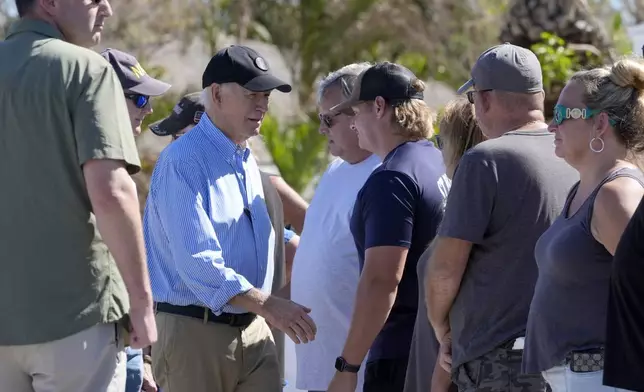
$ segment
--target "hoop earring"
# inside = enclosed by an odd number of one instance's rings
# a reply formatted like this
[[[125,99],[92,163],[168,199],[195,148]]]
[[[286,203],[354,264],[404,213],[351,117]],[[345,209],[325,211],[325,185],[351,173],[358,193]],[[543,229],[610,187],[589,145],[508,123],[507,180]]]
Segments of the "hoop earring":
[[[605,144],[603,140],[604,139],[593,137],[589,143],[589,146],[590,150],[596,153],[600,153],[604,150]],[[601,141],[601,146],[599,149],[595,149],[593,146],[593,142],[596,141],[597,139],[600,143]]]

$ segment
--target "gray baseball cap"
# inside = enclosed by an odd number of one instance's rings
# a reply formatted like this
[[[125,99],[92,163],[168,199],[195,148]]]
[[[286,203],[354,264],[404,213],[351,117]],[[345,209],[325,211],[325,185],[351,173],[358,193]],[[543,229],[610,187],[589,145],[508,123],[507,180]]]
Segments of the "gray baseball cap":
[[[141,66],[135,57],[129,54],[112,48],[109,48],[100,53],[113,67],[118,77],[124,91],[149,96],[160,96],[169,90],[171,85],[151,77],[147,73]]]
[[[543,91],[542,74],[540,62],[534,53],[528,49],[507,43],[490,48],[482,53],[472,68],[471,73],[471,79],[458,89],[457,93],[462,94],[475,86],[477,90],[497,90],[520,93],[535,93]]]

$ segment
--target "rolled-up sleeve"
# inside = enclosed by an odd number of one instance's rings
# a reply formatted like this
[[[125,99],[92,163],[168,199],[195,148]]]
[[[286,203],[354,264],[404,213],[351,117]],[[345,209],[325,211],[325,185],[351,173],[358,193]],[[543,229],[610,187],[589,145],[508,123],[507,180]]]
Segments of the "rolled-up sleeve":
[[[206,179],[199,176],[199,169],[188,162],[165,162],[161,176],[164,184],[158,189],[168,190],[158,193],[157,209],[162,225],[167,235],[171,252],[179,275],[187,286],[202,303],[215,312],[219,312],[232,298],[253,288],[246,278],[227,265],[222,255],[222,249],[213,226],[204,207],[204,193],[207,192]]]

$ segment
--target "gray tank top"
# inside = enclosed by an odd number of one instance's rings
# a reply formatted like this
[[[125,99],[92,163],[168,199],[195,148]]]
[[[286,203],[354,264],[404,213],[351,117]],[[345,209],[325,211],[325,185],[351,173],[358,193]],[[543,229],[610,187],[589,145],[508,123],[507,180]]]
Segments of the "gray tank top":
[[[644,187],[644,174],[637,169],[623,168],[612,172],[598,185],[575,213],[567,218],[570,204],[578,188],[579,182],[570,191],[561,214],[537,241],[535,248],[535,257],[538,267],[539,273],[528,317],[525,346],[523,357],[523,371],[527,373],[538,373],[562,364],[571,351],[603,347],[605,339],[605,329],[612,256],[593,236],[591,230],[591,221],[595,198],[602,185],[618,177],[629,177],[635,179]]]

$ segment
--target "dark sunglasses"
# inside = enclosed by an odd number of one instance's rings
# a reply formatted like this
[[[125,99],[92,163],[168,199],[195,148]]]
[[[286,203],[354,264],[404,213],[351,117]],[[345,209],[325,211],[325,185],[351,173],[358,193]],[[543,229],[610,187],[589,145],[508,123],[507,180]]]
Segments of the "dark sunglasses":
[[[350,109],[345,110],[345,111],[332,114],[319,114],[319,118],[320,122],[324,124],[327,128],[331,128],[334,124],[334,118],[340,115],[340,114],[344,114],[348,116],[352,116],[356,114],[355,113],[354,111]]]
[[[325,125],[325,127],[330,128],[333,126],[333,119],[342,113],[336,113],[334,114],[319,114],[319,118],[320,122],[321,123]]]
[[[150,99],[150,97],[145,95],[137,94],[131,94],[125,93],[125,97],[133,102],[137,108],[141,109],[147,105]]]

